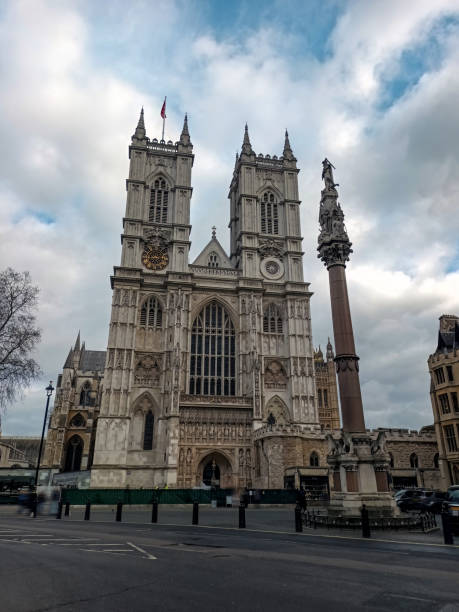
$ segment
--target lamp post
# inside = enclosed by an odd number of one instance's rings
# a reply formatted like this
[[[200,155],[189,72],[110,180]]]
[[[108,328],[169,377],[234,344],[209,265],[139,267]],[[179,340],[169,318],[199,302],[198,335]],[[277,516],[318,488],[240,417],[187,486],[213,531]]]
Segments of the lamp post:
[[[42,431],[37,462],[35,477],[35,493],[34,508],[33,513],[34,519],[37,515],[38,491],[38,482],[39,472],[42,450],[45,431],[48,412],[50,398],[55,388],[52,385],[52,381],[50,381],[49,385],[45,388],[47,397],[45,414],[44,418]]]

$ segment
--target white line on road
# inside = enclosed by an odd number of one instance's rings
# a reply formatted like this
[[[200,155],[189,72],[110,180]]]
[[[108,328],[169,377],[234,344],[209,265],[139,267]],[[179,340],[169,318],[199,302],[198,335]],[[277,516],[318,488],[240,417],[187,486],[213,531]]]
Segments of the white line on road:
[[[153,556],[143,549],[130,542],[126,542],[127,544],[131,546],[135,549],[144,554],[145,554],[147,559],[155,560],[158,558],[154,556]]]

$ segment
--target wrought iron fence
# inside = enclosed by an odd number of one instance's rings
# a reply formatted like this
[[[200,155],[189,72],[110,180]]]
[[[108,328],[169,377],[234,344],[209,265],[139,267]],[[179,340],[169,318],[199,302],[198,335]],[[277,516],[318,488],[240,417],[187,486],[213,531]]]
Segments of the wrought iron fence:
[[[425,512],[407,517],[389,517],[369,518],[370,529],[389,530],[420,530],[424,532],[428,532],[437,529],[437,523],[435,514],[429,512]],[[362,521],[360,516],[355,516],[347,517],[343,516],[331,517],[326,514],[314,511],[306,511],[303,516],[303,520],[306,527],[314,528],[323,527],[330,529],[336,528],[343,529],[362,529]]]

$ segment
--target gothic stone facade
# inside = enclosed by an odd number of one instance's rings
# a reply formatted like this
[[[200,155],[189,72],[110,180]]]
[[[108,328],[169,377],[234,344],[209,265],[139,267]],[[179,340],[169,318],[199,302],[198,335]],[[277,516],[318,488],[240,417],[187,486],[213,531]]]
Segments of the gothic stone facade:
[[[242,487],[255,485],[253,432],[269,420],[279,423],[294,424],[304,431],[320,431],[315,391],[309,301],[311,295],[303,277],[297,167],[287,136],[282,157],[255,155],[246,130],[230,186],[230,255],[226,254],[215,234],[194,262],[189,263],[191,179],[194,157],[186,120],[178,143],[147,139],[142,114],[131,143],[126,210],[123,225],[121,263],[112,276],[113,297],[102,401],[98,419],[91,487],[193,486],[212,479],[222,486]]]
[[[452,315],[441,315],[440,320],[437,349],[428,359],[428,365],[431,378],[431,388],[430,392],[436,433],[439,451],[440,465],[444,487],[459,484],[459,317]]]
[[[89,469],[92,465],[96,433],[103,385],[102,385],[106,355],[105,351],[87,350],[84,342],[81,346],[79,333],[75,345],[70,350],[64,365],[62,373],[58,376],[54,406],[50,417],[45,449],[41,465],[56,471],[76,471]]]

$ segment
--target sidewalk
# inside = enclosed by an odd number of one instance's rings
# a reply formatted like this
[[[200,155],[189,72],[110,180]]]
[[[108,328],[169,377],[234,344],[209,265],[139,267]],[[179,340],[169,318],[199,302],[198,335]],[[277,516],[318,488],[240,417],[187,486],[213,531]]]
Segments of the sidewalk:
[[[294,511],[293,507],[281,508],[254,508],[248,507],[245,512],[247,530],[294,535],[295,531]],[[372,530],[371,539],[380,541],[405,542],[437,546],[443,544],[443,537],[441,529],[441,521],[437,520],[440,529],[426,533],[420,531],[398,530]],[[199,511],[199,526],[204,527],[231,529],[238,529],[239,521],[239,508],[214,508],[200,506]],[[192,505],[178,507],[167,505],[159,505],[158,512],[158,525],[183,526],[190,526],[192,522]],[[303,534],[312,536],[353,539],[362,537],[361,529],[338,529],[321,527],[316,529],[303,526]],[[122,523],[151,524],[151,505],[142,509],[123,506],[122,517]],[[115,522],[116,507],[91,506],[90,522]],[[69,517],[62,516],[62,521],[82,521],[84,517],[84,506],[71,506]],[[17,507],[0,506],[0,516],[17,516]],[[459,540],[457,536],[454,543],[459,547]]]

